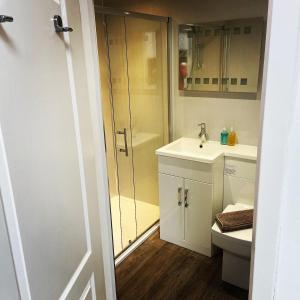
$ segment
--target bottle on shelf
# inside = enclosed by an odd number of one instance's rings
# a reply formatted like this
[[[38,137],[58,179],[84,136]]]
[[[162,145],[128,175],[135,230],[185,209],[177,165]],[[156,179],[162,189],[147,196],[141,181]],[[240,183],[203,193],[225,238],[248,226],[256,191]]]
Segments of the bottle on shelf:
[[[228,141],[228,132],[226,128],[224,127],[220,135],[220,143],[223,145],[227,145]]]
[[[231,127],[228,137],[228,143],[226,143],[230,146],[234,146],[236,143],[236,133],[233,128],[234,127]]]

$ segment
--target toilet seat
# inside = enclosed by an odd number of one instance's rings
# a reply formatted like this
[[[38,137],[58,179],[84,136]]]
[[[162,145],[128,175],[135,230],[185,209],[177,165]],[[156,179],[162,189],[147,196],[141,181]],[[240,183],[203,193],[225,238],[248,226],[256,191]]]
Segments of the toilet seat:
[[[239,256],[247,258],[251,258],[252,231],[252,228],[229,232],[222,232],[216,222],[212,227],[212,243],[218,247],[224,250],[232,253]],[[225,208],[223,212],[229,212],[248,209],[252,209],[252,206],[239,203],[233,205],[229,205]]]

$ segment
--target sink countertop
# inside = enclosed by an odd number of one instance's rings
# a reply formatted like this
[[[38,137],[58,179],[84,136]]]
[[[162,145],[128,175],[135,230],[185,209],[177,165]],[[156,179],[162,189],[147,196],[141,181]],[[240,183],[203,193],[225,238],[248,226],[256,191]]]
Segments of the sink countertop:
[[[203,144],[203,148],[199,147],[200,143],[200,139],[188,138],[183,137],[175,141],[156,150],[156,154],[162,156],[166,156],[184,159],[202,162],[209,163],[213,163],[219,156],[232,157],[246,159],[256,161],[257,157],[257,147],[248,145],[238,144],[234,146],[222,145],[217,141],[208,141]]]

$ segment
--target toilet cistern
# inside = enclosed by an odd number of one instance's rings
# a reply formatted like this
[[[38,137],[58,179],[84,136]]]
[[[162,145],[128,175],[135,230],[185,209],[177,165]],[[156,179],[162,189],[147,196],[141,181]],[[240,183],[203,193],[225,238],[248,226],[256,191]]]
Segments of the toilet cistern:
[[[202,144],[206,142],[208,139],[208,135],[206,131],[206,123],[203,122],[197,125],[200,126],[200,133],[198,135],[200,139],[200,143],[199,147],[202,148],[203,145]]]

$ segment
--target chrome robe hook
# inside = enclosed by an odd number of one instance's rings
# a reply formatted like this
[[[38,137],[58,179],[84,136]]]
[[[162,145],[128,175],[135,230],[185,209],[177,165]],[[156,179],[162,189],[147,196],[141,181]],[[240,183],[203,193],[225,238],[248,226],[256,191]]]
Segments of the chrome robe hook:
[[[71,32],[74,30],[70,27],[63,27],[63,24],[62,19],[59,15],[55,15],[53,18],[54,25],[56,33],[57,32]]]
[[[13,20],[13,17],[4,15],[0,15],[0,23],[11,22],[13,22],[14,18]]]

